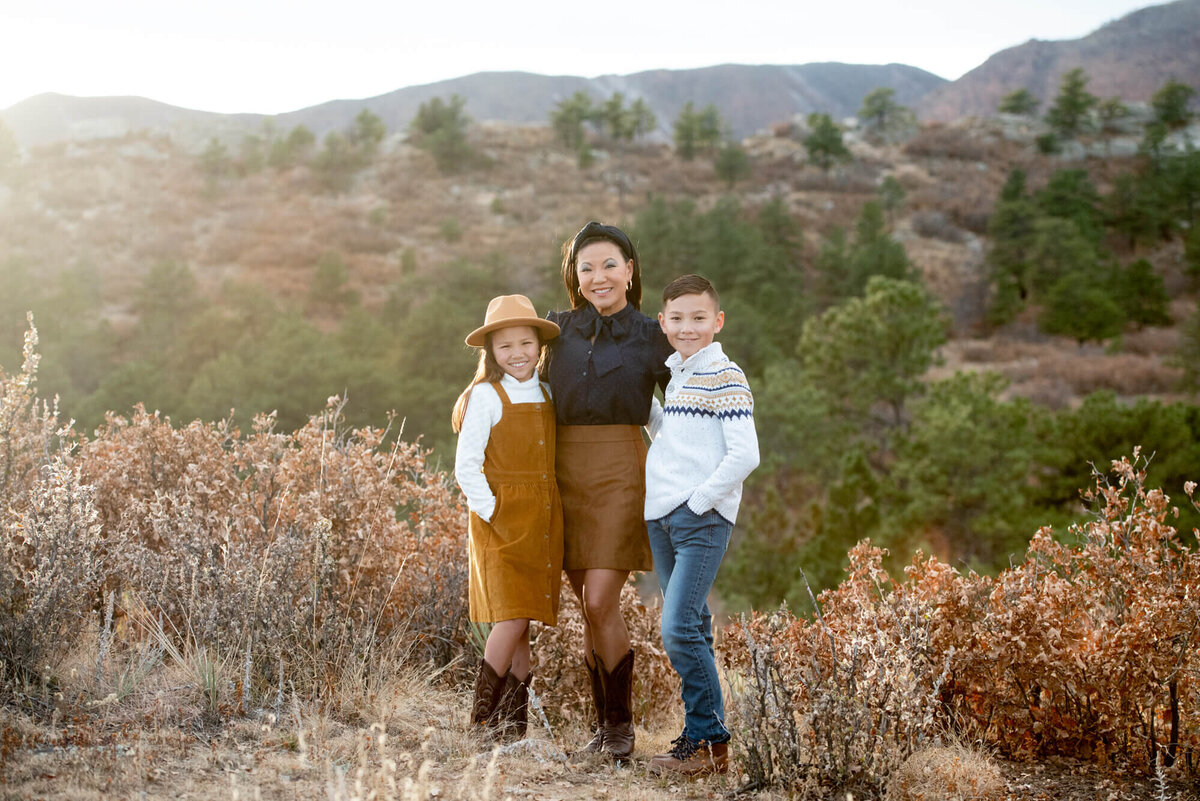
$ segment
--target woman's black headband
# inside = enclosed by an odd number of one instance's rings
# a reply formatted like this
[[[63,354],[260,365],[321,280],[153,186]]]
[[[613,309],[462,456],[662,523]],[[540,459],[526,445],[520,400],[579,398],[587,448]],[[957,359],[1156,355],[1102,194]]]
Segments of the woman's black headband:
[[[584,245],[597,240],[606,240],[611,241],[618,245],[627,259],[634,258],[635,251],[629,238],[620,228],[595,221],[590,221],[573,237],[571,252],[571,262],[577,260],[578,252]]]

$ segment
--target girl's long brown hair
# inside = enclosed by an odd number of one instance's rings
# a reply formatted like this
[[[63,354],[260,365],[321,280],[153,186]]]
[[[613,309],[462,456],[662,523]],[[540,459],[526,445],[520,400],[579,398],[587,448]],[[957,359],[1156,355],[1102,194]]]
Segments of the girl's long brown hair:
[[[486,336],[484,347],[479,348],[479,360],[474,377],[455,402],[452,412],[452,429],[455,434],[460,432],[472,390],[479,383],[493,383],[502,380],[504,372],[492,354],[492,333]],[[541,376],[547,356],[546,341],[540,330],[531,326],[539,338],[539,364],[534,373]]]

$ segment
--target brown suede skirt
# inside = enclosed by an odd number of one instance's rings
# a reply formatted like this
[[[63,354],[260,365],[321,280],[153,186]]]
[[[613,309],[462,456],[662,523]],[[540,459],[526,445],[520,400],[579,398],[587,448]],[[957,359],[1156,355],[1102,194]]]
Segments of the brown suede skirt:
[[[649,571],[653,565],[644,517],[646,446],[640,426],[623,425],[568,426],[558,425],[556,439],[556,472],[563,510],[564,530],[564,570],[602,568],[629,571]]]

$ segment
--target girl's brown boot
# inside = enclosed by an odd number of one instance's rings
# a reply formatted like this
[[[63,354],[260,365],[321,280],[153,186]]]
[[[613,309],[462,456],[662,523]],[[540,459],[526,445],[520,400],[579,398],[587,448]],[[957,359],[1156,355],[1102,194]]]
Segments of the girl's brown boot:
[[[510,670],[505,681],[503,693],[496,711],[498,733],[503,742],[514,742],[525,738],[527,731],[527,715],[529,696],[529,688],[532,677],[531,673],[523,680],[517,680]]]
[[[507,674],[500,676],[485,660],[481,660],[480,668],[475,681],[471,718],[472,728],[482,733],[487,740],[495,737],[497,726],[497,718],[495,714],[505,686]]]

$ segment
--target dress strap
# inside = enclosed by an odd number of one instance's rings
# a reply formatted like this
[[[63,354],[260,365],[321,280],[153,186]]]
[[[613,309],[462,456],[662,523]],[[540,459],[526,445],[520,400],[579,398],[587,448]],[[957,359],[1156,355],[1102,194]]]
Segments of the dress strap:
[[[490,384],[496,392],[502,403],[502,408],[507,408],[512,404],[506,392],[502,387],[501,382],[497,381]]]

